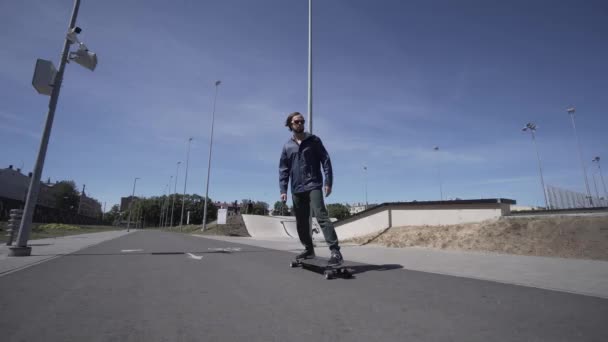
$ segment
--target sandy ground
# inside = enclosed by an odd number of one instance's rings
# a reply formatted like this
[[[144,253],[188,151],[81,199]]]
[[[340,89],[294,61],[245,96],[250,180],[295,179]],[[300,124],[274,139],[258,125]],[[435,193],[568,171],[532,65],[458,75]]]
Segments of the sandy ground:
[[[390,247],[426,247],[442,249],[451,249],[481,251],[526,255],[572,258],[608,260],[608,215],[603,216],[569,216],[530,218],[504,218],[477,223],[441,226],[415,226],[393,227],[383,233],[352,239],[344,242],[352,242],[362,244],[372,243]]]

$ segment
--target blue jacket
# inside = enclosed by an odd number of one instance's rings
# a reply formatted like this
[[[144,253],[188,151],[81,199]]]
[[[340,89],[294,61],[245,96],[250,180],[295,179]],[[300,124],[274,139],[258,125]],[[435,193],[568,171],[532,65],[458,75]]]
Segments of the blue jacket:
[[[323,185],[331,187],[333,182],[332,168],[330,158],[328,153],[324,147],[320,138],[312,134],[306,133],[305,137],[302,141],[300,145],[292,138],[286,142],[283,148],[280,160],[279,169],[279,175],[280,189],[281,193],[287,193],[287,185],[291,177],[291,190],[292,194],[300,193],[318,189],[321,189]],[[324,184],[321,172],[322,165],[326,179]]]

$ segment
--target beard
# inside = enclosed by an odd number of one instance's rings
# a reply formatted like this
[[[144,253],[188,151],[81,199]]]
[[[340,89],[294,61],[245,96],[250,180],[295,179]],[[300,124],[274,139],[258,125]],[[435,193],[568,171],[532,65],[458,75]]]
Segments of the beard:
[[[300,125],[299,127],[293,128],[293,131],[296,133],[303,133],[304,131],[304,125]]]

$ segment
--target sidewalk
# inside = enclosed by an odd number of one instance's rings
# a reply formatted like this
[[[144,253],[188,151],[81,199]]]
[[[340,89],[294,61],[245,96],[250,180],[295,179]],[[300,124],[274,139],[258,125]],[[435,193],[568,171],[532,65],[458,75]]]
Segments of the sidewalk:
[[[526,256],[492,253],[449,250],[440,250],[428,248],[388,248],[375,245],[361,246],[343,244],[341,249],[346,261],[379,265],[396,264],[401,265],[404,269],[484,280],[599,297],[608,299],[608,261],[573,259]],[[271,249],[296,252],[302,249],[299,241],[292,239],[258,240],[251,238],[205,236],[201,237],[257,246]],[[317,244],[316,252],[318,256],[329,257],[329,250],[322,244]]]
[[[32,246],[32,251],[31,256],[25,257],[8,257],[10,246],[7,246],[3,243],[0,247],[0,276],[55,258],[59,256],[72,253],[84,248],[109,240],[129,234],[125,229],[121,231],[113,231],[74,235],[62,237],[50,238],[34,240],[30,240],[27,245]]]

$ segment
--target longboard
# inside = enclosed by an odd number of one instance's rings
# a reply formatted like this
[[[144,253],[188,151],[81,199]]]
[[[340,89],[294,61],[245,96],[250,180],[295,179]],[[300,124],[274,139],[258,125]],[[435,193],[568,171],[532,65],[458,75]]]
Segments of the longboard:
[[[339,277],[346,278],[352,278],[352,272],[344,264],[335,266],[328,265],[328,259],[316,257],[309,259],[296,259],[290,262],[290,267],[294,268],[296,267],[300,267],[318,272],[323,274],[326,279],[331,279]]]

